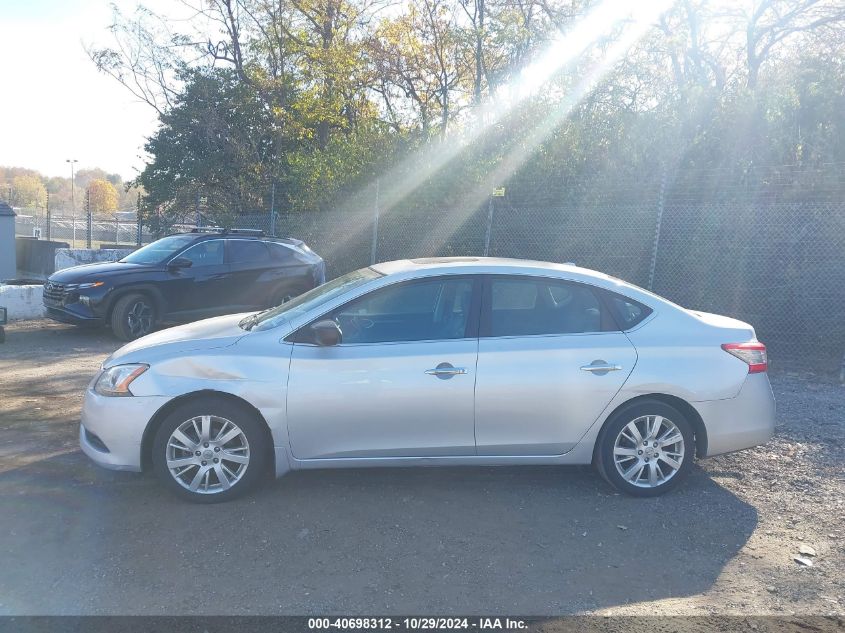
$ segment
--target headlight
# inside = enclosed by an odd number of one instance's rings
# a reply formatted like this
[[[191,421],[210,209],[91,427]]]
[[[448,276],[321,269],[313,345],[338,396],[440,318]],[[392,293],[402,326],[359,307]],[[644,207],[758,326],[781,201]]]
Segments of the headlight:
[[[129,385],[150,367],[145,364],[126,364],[112,367],[103,371],[97,380],[94,387],[94,391],[99,394],[105,396],[131,396],[133,395],[129,389]]]
[[[101,281],[86,283],[80,284],[76,286],[76,290],[80,290],[94,288],[101,286],[105,283]]]

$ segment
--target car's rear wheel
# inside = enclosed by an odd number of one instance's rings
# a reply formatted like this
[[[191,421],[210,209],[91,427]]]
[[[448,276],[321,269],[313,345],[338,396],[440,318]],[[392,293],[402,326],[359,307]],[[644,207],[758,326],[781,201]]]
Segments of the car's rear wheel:
[[[678,485],[691,468],[695,452],[693,428],[682,412],[667,404],[656,400],[647,400],[621,410],[610,419],[599,436],[596,457],[596,466],[605,479],[618,490],[636,496],[656,496],[664,493]]]
[[[167,487],[181,497],[200,503],[213,503],[229,500],[245,493],[256,486],[266,471],[267,463],[266,435],[254,413],[244,407],[223,398],[209,397],[189,402],[176,408],[163,421],[154,438],[152,459],[154,471]]]
[[[117,299],[111,314],[111,329],[118,338],[125,341],[135,340],[152,332],[156,321],[156,311],[153,301],[144,294],[132,293]]]

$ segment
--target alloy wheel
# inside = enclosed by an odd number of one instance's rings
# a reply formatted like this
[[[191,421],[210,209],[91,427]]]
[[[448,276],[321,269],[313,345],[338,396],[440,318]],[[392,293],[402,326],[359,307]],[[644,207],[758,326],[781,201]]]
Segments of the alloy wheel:
[[[147,334],[152,330],[153,320],[153,311],[152,307],[143,301],[139,300],[133,304],[127,315],[127,322],[130,332],[133,337],[138,337]]]
[[[674,477],[681,468],[685,455],[684,439],[680,430],[670,419],[657,415],[647,415],[635,418],[623,427],[615,439],[613,450],[614,464],[618,472],[625,481],[640,488],[655,488],[664,484]]]
[[[228,490],[242,479],[250,463],[250,447],[244,431],[232,421],[218,416],[202,415],[186,420],[175,429],[168,440],[166,451],[166,465],[173,479],[188,491],[201,494],[214,494]]]

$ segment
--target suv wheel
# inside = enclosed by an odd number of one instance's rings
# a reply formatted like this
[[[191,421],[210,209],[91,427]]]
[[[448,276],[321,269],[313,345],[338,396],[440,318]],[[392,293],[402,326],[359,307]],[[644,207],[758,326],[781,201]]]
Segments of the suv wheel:
[[[155,307],[151,299],[145,295],[137,293],[132,293],[118,299],[111,313],[111,328],[114,334],[122,340],[127,341],[133,340],[151,333],[156,321]]]
[[[282,287],[273,294],[268,308],[276,307],[289,301],[303,292],[303,290],[296,288]]]
[[[212,503],[226,501],[241,495],[257,485],[268,467],[266,436],[256,415],[244,407],[225,399],[211,396],[185,403],[177,407],[164,419],[153,440],[152,459],[154,472],[171,491],[184,498],[199,503]]]
[[[678,410],[662,402],[649,400],[638,403],[619,412],[609,421],[599,436],[596,454],[596,465],[601,475],[618,490],[634,496],[647,497],[659,495],[673,488],[681,481],[691,468],[695,452],[694,437],[691,424]]]

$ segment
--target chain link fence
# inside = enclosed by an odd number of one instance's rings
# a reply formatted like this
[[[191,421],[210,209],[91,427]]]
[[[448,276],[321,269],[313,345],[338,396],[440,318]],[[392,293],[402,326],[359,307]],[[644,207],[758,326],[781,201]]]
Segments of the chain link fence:
[[[324,212],[279,215],[276,222],[277,232],[304,240],[327,260],[329,278],[377,261],[419,257],[488,255],[573,263],[610,274],[648,289],[690,309],[728,315],[752,323],[769,348],[773,366],[839,372],[845,348],[845,165],[837,164],[816,169],[776,168],[744,173],[696,172],[705,185],[691,185],[686,175],[659,171],[650,179],[559,181],[525,178],[511,182],[474,206],[401,204],[379,209],[377,185],[369,196],[369,205],[360,203]]]
[[[117,217],[98,217],[83,215],[77,216],[49,213],[42,209],[32,208],[16,208],[15,229],[16,235],[22,237],[34,237],[68,243],[73,248],[98,248],[103,245],[112,245],[133,246],[150,242],[154,239],[151,233],[140,225],[137,220]]]
[[[559,178],[526,173],[494,185],[483,199],[472,199],[452,188],[430,192],[437,182],[421,183],[420,190],[401,197],[390,192],[390,182],[376,182],[324,211],[272,213],[268,210],[239,216],[231,225],[301,239],[326,259],[328,278],[380,261],[417,257],[486,255],[568,262],[599,270],[651,290],[685,307],[732,316],[753,323],[760,339],[769,345],[773,366],[811,368],[838,372],[845,350],[845,163],[814,168],[772,167],[743,171],[717,170],[676,173],[658,169],[650,178],[621,177]],[[51,215],[49,233],[46,212],[17,210],[16,229],[19,235],[39,234],[83,247],[87,245],[147,243],[156,237],[135,221]],[[172,225],[168,232],[188,231],[198,224],[212,225],[214,220],[186,213],[186,218],[199,217],[199,223]]]

